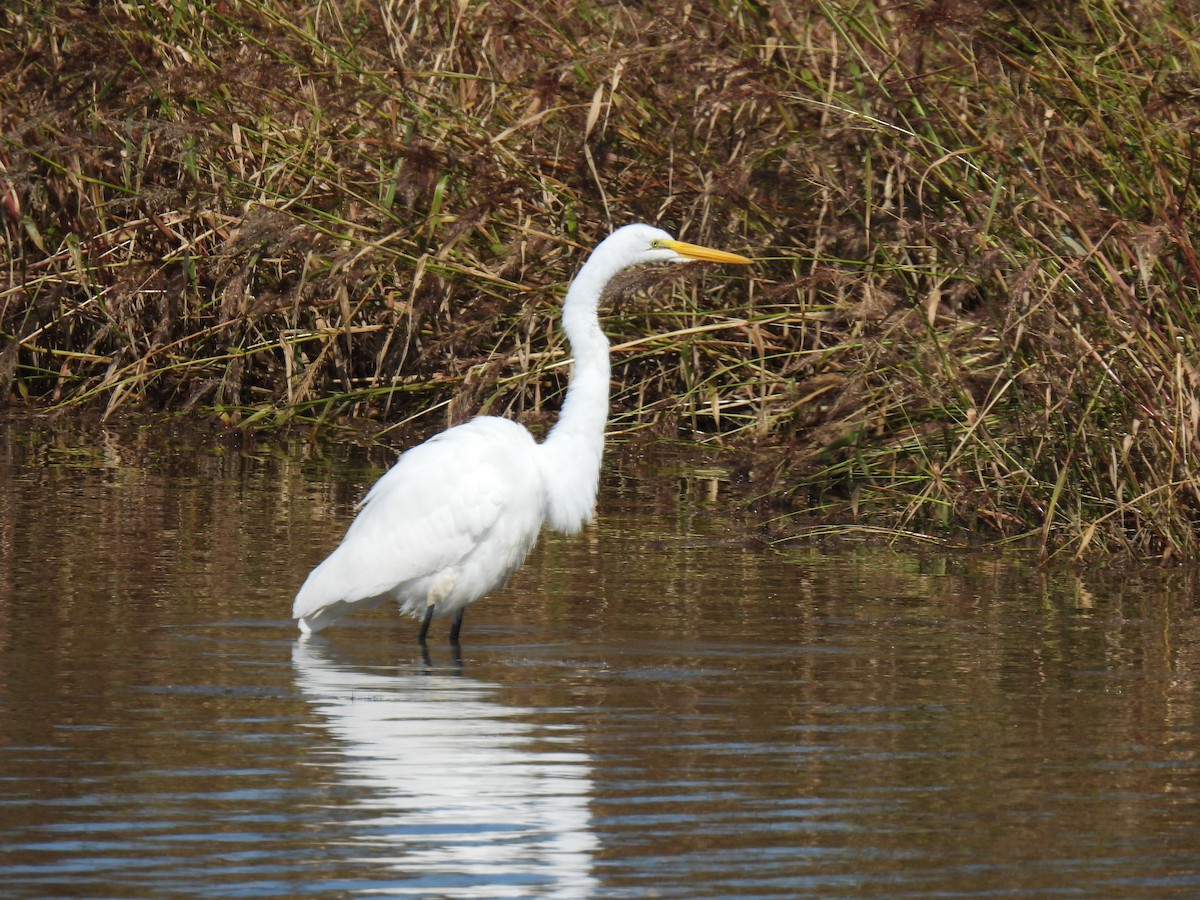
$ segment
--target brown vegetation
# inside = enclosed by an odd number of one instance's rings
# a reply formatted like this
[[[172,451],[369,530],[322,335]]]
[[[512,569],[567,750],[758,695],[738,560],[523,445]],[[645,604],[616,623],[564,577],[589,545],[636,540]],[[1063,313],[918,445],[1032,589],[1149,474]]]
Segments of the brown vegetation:
[[[584,251],[616,223],[658,221],[682,237],[760,257],[751,278],[722,272],[645,290],[664,274],[636,272],[618,293],[605,324],[617,346],[617,428],[683,435],[754,453],[752,492],[781,511],[780,534],[838,521],[926,533],[962,526],[983,537],[1033,538],[1045,549],[1119,549],[1171,558],[1195,552],[1200,514],[1200,314],[1196,159],[1200,81],[1196,12],[1185,2],[1075,4],[1058,13],[1015,2],[693,3],[688,14],[641,3],[216,0],[211,2],[10,3],[0,14],[1,388],[14,405],[192,410],[249,428],[376,418],[430,429],[483,410],[537,420],[556,409],[565,371],[555,317],[560,295]]]

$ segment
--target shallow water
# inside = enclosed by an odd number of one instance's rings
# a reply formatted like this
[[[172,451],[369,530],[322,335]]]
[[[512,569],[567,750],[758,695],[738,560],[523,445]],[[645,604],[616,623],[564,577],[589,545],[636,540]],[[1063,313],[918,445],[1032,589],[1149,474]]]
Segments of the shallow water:
[[[511,585],[467,612],[461,661],[445,645],[445,623],[436,624],[428,660],[414,646],[417,624],[383,609],[348,620],[319,638],[301,642],[287,617],[292,594],[309,567],[331,549],[383,457],[353,453],[333,463],[297,446],[223,447],[213,436],[8,427],[0,437],[0,873],[4,896],[344,896],[361,893],[431,897],[1159,897],[1200,895],[1200,730],[1196,713],[1200,628],[1190,573],[1040,572],[1027,561],[984,555],[917,555],[875,548],[780,555],[759,547],[702,482],[660,466],[607,472],[598,525],[576,539],[547,537]]]

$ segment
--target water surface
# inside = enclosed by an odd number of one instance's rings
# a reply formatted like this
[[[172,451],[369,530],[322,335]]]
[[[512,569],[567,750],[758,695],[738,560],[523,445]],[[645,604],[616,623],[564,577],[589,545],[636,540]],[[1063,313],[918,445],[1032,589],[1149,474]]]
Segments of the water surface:
[[[334,544],[386,454],[350,452],[328,457],[305,445],[226,446],[214,435],[8,425],[0,440],[0,872],[5,896],[347,896],[361,893],[424,897],[1163,897],[1200,895],[1200,735],[1196,713],[1200,632],[1191,573],[1044,572],[1017,556],[916,554],[879,548],[776,554],[753,540],[753,527],[728,513],[722,490],[664,467],[609,465],[597,525],[575,539],[547,536],[512,584],[467,612],[461,660],[445,644],[445,623],[437,624],[427,660],[414,645],[417,623],[383,609],[350,619],[315,639],[299,641],[287,611],[302,577]]]

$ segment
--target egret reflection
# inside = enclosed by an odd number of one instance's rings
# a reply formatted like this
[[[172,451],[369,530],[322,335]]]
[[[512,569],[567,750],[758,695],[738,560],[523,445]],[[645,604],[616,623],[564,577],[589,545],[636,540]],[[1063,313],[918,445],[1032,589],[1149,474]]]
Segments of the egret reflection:
[[[580,897],[595,887],[592,863],[597,841],[590,822],[591,768],[571,729],[537,722],[538,710],[507,705],[500,699],[500,687],[463,676],[366,670],[336,661],[331,646],[319,637],[297,640],[293,653],[297,684],[338,744],[328,763],[340,783],[370,792],[346,801],[360,816],[349,822],[350,840],[364,849],[363,860],[385,865],[396,874],[383,890],[374,882],[371,892],[452,897]]]

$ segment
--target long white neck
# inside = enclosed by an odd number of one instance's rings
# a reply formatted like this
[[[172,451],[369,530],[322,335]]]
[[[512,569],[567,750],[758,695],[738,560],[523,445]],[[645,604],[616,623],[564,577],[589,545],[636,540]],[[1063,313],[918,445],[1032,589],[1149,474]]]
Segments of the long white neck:
[[[569,533],[576,532],[591,520],[596,498],[609,402],[610,374],[609,344],[598,322],[598,303],[605,284],[623,267],[597,248],[581,269],[568,290],[562,313],[562,325],[574,355],[574,365],[559,418],[540,448],[541,468],[547,491],[547,515],[551,528]]]

